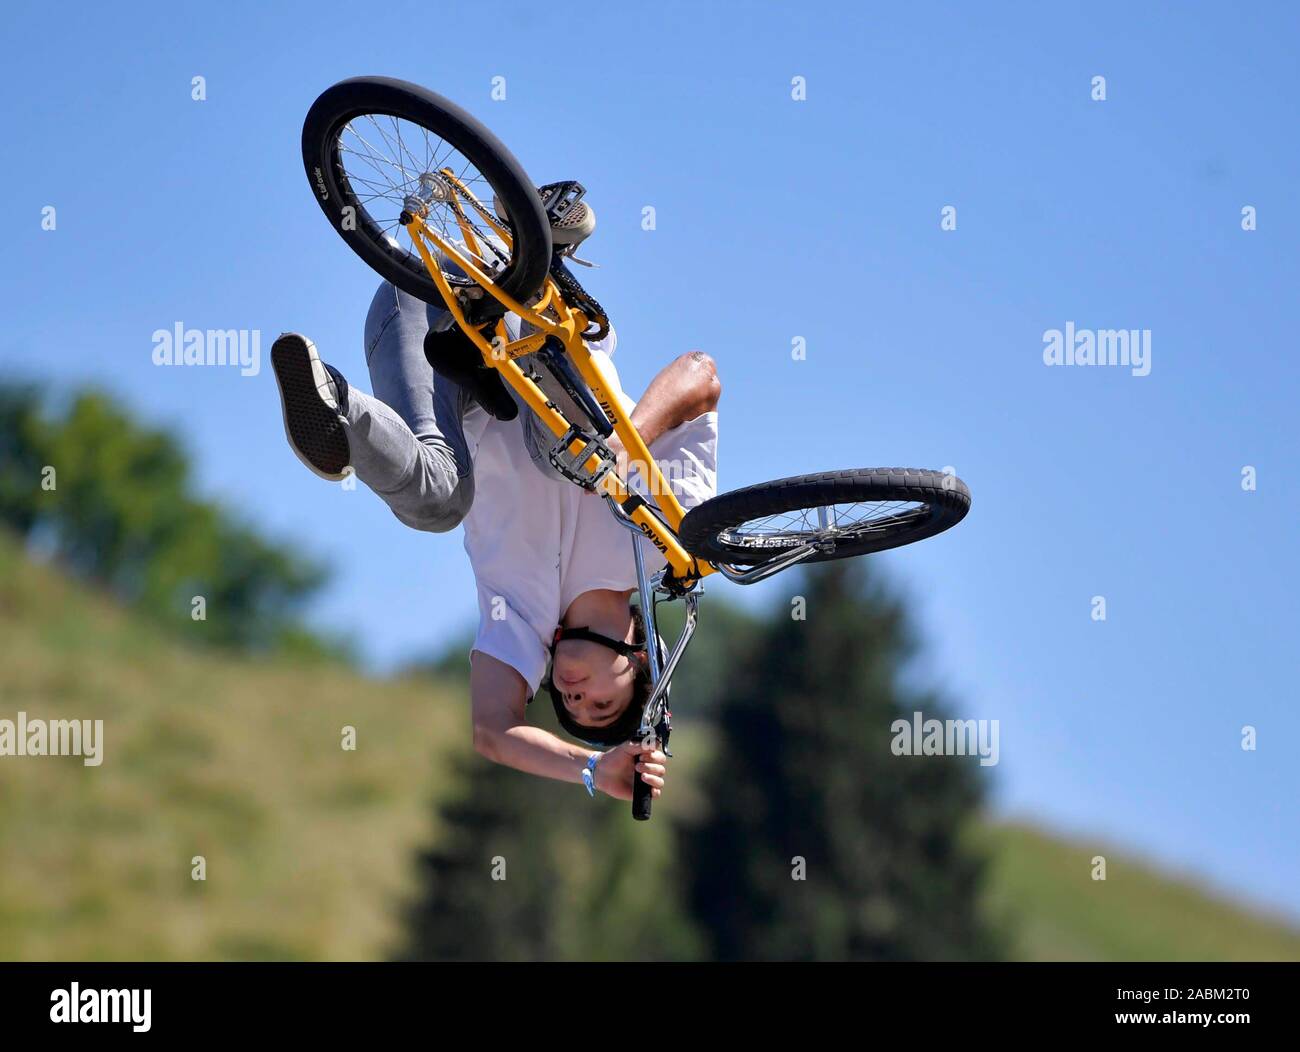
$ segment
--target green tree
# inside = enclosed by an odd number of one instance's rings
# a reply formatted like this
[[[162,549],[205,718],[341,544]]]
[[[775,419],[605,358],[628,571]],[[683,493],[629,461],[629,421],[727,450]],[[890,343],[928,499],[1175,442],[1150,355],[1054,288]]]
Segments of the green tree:
[[[35,527],[40,515],[42,490],[41,485],[43,469],[50,464],[50,438],[48,424],[40,410],[42,391],[34,385],[24,384],[2,384],[0,388],[0,520],[24,536]]]
[[[312,650],[312,635],[303,629],[297,615],[304,603],[325,581],[324,569],[289,547],[267,539],[216,504],[195,496],[188,457],[173,435],[139,424],[124,407],[103,392],[81,391],[59,412],[52,412],[34,386],[0,384],[0,521],[27,538],[38,534],[63,565],[79,575],[103,585],[161,623],[185,627],[188,638],[244,648]],[[191,602],[197,596],[206,601],[205,620],[191,621]],[[54,485],[43,485],[48,468]]]
[[[549,853],[551,828],[543,810],[529,810],[535,796],[521,778],[472,756],[458,756],[450,771],[458,787],[439,810],[440,835],[435,846],[421,855],[417,864],[422,893],[409,915],[410,942],[398,955],[404,960],[511,961],[545,960],[554,958],[556,915],[561,905],[551,878],[555,864]]]
[[[976,910],[983,862],[963,841],[963,832],[975,817],[983,792],[971,757],[899,757],[891,753],[892,722],[918,711],[943,718],[938,699],[907,685],[904,672],[913,650],[902,610],[857,560],[813,567],[801,578],[806,620],[795,620],[790,605],[779,604],[750,643],[748,657],[732,664],[717,708],[718,752],[704,778],[709,813],[682,835],[682,859],[692,911],[719,959],[958,959],[995,957],[999,947]]]

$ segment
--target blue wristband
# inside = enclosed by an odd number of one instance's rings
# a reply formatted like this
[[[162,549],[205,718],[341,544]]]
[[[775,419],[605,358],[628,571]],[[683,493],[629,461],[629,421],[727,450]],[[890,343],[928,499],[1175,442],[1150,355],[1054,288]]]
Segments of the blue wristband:
[[[586,765],[582,773],[582,779],[589,796],[595,797],[595,770],[599,759],[602,754],[598,752],[593,752],[588,758]]]

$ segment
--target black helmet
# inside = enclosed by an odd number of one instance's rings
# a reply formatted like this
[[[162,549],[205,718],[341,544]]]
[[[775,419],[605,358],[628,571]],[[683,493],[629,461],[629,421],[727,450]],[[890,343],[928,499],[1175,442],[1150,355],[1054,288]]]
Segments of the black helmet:
[[[643,623],[634,611],[634,620],[638,623],[640,640],[630,644],[596,632],[585,626],[569,628],[558,626],[550,648],[551,662],[542,686],[550,694],[557,719],[565,732],[590,745],[616,746],[634,738],[639,730],[644,705],[652,689],[648,664],[635,658],[645,650]],[[623,713],[611,724],[599,727],[586,726],[576,721],[565,706],[561,693],[553,684],[554,655],[556,644],[562,639],[579,639],[597,643],[628,657],[636,668],[632,697]],[[661,667],[664,653],[663,641],[658,639]]]

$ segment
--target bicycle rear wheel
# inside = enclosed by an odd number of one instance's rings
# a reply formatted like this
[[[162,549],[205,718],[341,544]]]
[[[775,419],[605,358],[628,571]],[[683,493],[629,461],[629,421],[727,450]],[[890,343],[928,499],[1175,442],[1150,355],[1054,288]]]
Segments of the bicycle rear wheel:
[[[368,265],[397,287],[429,303],[442,306],[442,296],[398,219],[403,210],[419,211],[427,225],[473,260],[507,295],[524,302],[541,289],[552,258],[550,228],[537,193],[518,161],[487,128],[450,100],[419,86],[391,78],[357,77],[333,85],[316,100],[305,119],[302,135],[303,163],[319,205],[341,236]],[[474,284],[455,267],[443,268],[453,286]],[[509,245],[492,227],[489,216],[508,229]],[[469,224],[473,244],[467,244],[458,218]],[[494,198],[506,215],[495,213]]]
[[[805,561],[816,562],[868,554],[906,545],[935,535],[956,525],[971,508],[970,489],[957,477],[923,469],[878,468],[836,471],[777,480],[722,494],[691,509],[683,519],[679,533],[680,542],[692,555],[716,563],[743,566],[759,565],[810,542],[823,547]]]

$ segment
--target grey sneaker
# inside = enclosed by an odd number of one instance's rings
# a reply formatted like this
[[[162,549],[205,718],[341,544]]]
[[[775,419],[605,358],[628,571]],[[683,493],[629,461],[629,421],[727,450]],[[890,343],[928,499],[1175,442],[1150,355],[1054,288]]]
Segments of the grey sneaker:
[[[271,351],[272,364],[280,392],[285,433],[291,447],[302,463],[318,476],[331,481],[340,481],[349,474],[350,454],[345,417],[348,406],[348,387],[346,381],[338,371],[321,361],[312,342],[301,334],[283,333],[275,342]]]
[[[551,224],[552,244],[566,255],[570,255],[596,229],[596,216],[594,211],[584,199],[585,189],[576,181],[562,181],[543,185],[537,189]],[[498,215],[504,217],[506,213],[500,200],[494,196],[494,207]]]
[[[579,200],[560,217],[551,214],[552,243],[563,250],[569,255],[596,229],[596,213],[585,200]],[[548,184],[538,189],[544,200],[557,189],[563,188],[565,184]]]

